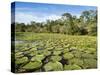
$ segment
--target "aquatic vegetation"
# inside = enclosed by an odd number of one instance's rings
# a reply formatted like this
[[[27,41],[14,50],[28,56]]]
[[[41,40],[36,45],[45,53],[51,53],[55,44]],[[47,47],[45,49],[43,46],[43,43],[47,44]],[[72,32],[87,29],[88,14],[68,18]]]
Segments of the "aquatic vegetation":
[[[56,61],[54,62],[49,62],[45,65],[44,66],[45,71],[62,71],[63,70],[63,66],[60,62]]]
[[[96,68],[97,66],[97,60],[93,59],[84,59],[84,66],[83,67],[88,69],[91,68]]]
[[[74,58],[69,60],[69,64],[75,64],[80,66],[84,66],[83,63],[84,63],[82,59],[78,58]]]
[[[70,59],[74,57],[72,53],[66,53],[63,55],[64,59]]]
[[[41,54],[42,55],[37,55],[33,57],[32,57],[31,61],[38,61],[36,60],[40,61],[44,59],[45,57],[45,56]]]
[[[51,56],[51,60],[54,61],[59,61],[63,58],[60,56]]]
[[[20,33],[21,36],[17,36],[16,40],[21,40],[25,43],[16,43],[15,50],[15,58],[16,72],[30,72],[47,71],[54,71],[71,70],[87,69],[96,68],[97,66],[97,54],[96,41],[96,37],[94,36],[70,36],[61,34],[57,34],[39,33],[36,34],[32,33]],[[12,57],[13,59],[14,61],[14,57]],[[13,51],[12,54],[14,55]],[[24,35],[21,35],[22,34]]]
[[[22,68],[26,70],[30,70],[40,68],[42,65],[43,64],[39,61],[33,61],[35,62],[30,62],[24,66]]]
[[[81,67],[75,64],[71,65],[64,65],[64,70],[80,70],[81,68]]]
[[[17,64],[22,64],[28,62],[28,58],[27,57],[23,57],[21,58],[17,58],[15,62]]]

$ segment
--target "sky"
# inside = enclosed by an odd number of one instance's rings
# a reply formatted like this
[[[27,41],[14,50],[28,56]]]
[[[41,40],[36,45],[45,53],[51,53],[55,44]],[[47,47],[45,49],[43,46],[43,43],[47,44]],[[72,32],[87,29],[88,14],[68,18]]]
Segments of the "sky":
[[[12,5],[12,12],[11,10],[12,14],[14,14],[14,10],[13,12],[14,8],[15,8],[15,22],[23,23],[27,24],[31,22],[32,21],[40,22],[44,22],[49,19],[51,20],[55,20],[61,18],[61,16],[62,14],[68,12],[66,13],[71,13],[72,15],[76,15],[78,18],[82,12],[86,10],[96,10],[97,8],[93,6],[87,6],[73,5],[68,5],[56,4],[52,4],[38,3],[23,2],[15,2],[15,7]],[[14,18],[13,16],[12,20]]]

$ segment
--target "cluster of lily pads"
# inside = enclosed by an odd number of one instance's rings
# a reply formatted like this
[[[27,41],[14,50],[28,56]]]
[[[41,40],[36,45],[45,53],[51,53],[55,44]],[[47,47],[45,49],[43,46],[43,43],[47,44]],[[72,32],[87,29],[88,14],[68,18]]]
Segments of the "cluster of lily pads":
[[[34,72],[51,71],[55,71],[72,70],[87,69],[96,68],[97,66],[97,57],[96,37],[86,36],[68,36],[60,34],[43,34],[41,35],[37,34],[39,35],[34,35],[34,37],[38,36],[40,38],[38,39],[32,39],[31,41],[26,38],[23,43],[16,44],[15,49],[15,61],[12,62],[15,62],[15,67],[16,72]],[[29,35],[24,35],[27,36]]]

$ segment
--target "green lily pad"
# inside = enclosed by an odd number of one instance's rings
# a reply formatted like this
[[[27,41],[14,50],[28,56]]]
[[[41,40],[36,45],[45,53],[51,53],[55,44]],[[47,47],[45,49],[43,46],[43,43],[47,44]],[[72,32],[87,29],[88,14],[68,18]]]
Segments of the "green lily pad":
[[[83,52],[89,53],[93,53],[97,50],[94,48],[88,48]]]
[[[84,59],[84,68],[97,68],[97,60],[95,59]]]
[[[52,50],[54,48],[52,47],[50,47],[45,49],[49,50]]]
[[[74,51],[78,49],[76,47],[72,47],[71,46],[70,51]]]
[[[31,48],[25,47],[22,49],[20,50],[22,51],[26,51],[30,49]]]
[[[62,51],[60,51],[56,50],[58,51],[53,51],[53,55],[57,55],[61,54]]]
[[[64,65],[64,70],[80,70],[81,68],[81,67],[75,64],[71,65]]]
[[[34,47],[29,50],[33,51],[36,51],[37,49],[38,48]]]
[[[75,56],[71,53],[66,53],[63,55],[64,59],[70,59],[74,57]]]
[[[21,64],[26,63],[28,62],[28,58],[27,57],[24,57],[16,59],[15,63],[17,64]]]
[[[40,61],[44,59],[46,57],[43,55],[35,55],[37,56],[32,57],[31,61],[34,61],[39,60]]]
[[[15,54],[15,58],[23,57],[23,55],[24,57],[23,52],[18,52],[16,53]]]
[[[60,56],[51,56],[51,60],[54,61],[59,61],[63,58]]]
[[[87,59],[91,58],[95,58],[93,54],[84,53],[83,55],[82,53],[82,58],[89,58]]]
[[[37,69],[41,67],[42,66],[42,62],[38,61],[33,61],[35,62],[30,62],[21,68],[28,70]]]
[[[71,59],[69,60],[69,64],[75,64],[81,66],[83,66],[84,63],[82,59],[76,58]]]
[[[63,66],[60,62],[56,61],[57,62],[49,62],[45,65],[44,66],[45,71],[62,71],[63,70]]]
[[[34,52],[32,52],[27,55],[31,56],[35,56],[37,54]]]
[[[75,57],[77,58],[81,58],[83,53],[84,52],[78,51],[74,51],[72,52]]]
[[[68,48],[70,47],[70,44],[68,44],[63,47]]]
[[[46,51],[46,50],[42,53],[46,56],[47,56],[51,55],[51,51]]]
[[[97,59],[97,52],[95,52],[93,53],[94,59]]]
[[[63,50],[63,53],[66,53],[70,51],[68,50],[70,49],[66,48]]]
[[[37,53],[39,54],[43,54],[44,52],[44,50],[38,50]]]

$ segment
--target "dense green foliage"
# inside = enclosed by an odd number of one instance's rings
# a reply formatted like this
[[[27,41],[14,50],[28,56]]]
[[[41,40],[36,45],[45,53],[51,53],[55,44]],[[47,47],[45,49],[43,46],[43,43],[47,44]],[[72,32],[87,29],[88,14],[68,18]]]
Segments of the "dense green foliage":
[[[59,34],[53,33],[55,34],[49,33],[41,33],[23,32],[17,32],[16,35],[16,40],[18,41],[15,41],[16,45],[15,50],[15,61],[13,60],[12,62],[16,62],[16,72],[33,72],[50,71],[54,71],[71,70],[87,69],[96,68],[97,66],[97,49],[96,36],[78,36],[74,35],[74,36],[63,34]],[[14,54],[13,52],[12,55]]]
[[[42,33],[58,33],[62,34],[77,35],[97,35],[97,10],[89,10],[87,11],[83,11],[79,17],[69,14],[71,13],[66,13],[62,14],[62,17],[60,19],[56,20],[47,20],[46,22],[42,22],[40,23],[41,22],[36,22],[33,20],[30,24],[18,23],[14,24],[16,25],[16,32],[27,32]]]

